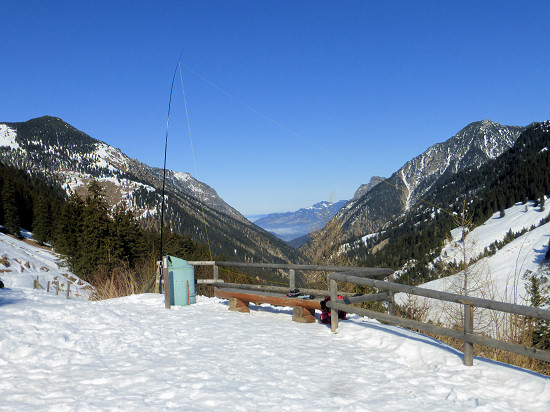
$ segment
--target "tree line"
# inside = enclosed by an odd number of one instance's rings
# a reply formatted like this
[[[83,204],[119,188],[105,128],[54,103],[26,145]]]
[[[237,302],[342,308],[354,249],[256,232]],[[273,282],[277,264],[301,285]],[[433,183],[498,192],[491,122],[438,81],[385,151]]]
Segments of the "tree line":
[[[48,244],[65,257],[70,270],[79,277],[96,285],[106,281],[117,268],[123,267],[128,271],[140,277],[150,277],[155,269],[155,262],[160,256],[160,235],[156,230],[143,228],[135,217],[127,210],[109,208],[103,190],[97,181],[92,180],[87,187],[88,196],[81,198],[74,193],[69,196],[39,179],[31,177],[24,171],[0,164],[0,223],[4,231],[22,239],[21,229],[32,231],[34,240],[40,244]],[[207,246],[194,241],[188,236],[166,230],[163,243],[163,253],[189,260],[209,260],[211,257]]]

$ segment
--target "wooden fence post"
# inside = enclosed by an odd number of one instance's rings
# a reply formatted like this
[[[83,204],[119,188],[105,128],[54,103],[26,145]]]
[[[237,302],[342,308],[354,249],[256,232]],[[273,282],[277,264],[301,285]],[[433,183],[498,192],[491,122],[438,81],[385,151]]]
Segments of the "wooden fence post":
[[[289,269],[289,284],[290,290],[294,290],[296,287],[295,270],[293,269]]]
[[[337,283],[335,280],[331,279],[329,281],[329,289],[331,300],[332,302],[336,302],[338,293],[337,292]],[[338,326],[338,311],[334,309],[331,308],[331,332],[336,333]]]
[[[396,315],[395,298],[394,297],[395,293],[393,291],[389,291],[388,294],[389,296],[388,313],[393,316],[397,316]]]
[[[48,281],[47,284],[47,291],[49,294],[50,288],[50,281]]]
[[[59,295],[59,282],[58,280],[55,282],[56,286],[56,295]]]
[[[164,285],[165,301],[165,308],[167,309],[171,309],[170,294],[169,274],[167,258],[164,259],[163,272]]]
[[[33,286],[34,289],[38,289],[39,281],[39,277],[38,275],[34,281]]]
[[[464,333],[473,333],[473,306],[470,304],[464,304]],[[473,366],[473,343],[464,341],[464,366]]]
[[[70,292],[70,288],[71,282],[67,282],[67,291],[66,298],[69,299]]]
[[[218,281],[219,279],[219,269],[217,265],[213,265],[213,277],[214,281]]]

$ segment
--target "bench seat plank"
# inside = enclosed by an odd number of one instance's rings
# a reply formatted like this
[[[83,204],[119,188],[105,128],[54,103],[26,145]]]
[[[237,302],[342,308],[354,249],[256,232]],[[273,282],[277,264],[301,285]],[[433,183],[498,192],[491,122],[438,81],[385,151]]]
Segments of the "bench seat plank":
[[[278,306],[299,307],[311,310],[321,310],[321,300],[324,298],[303,299],[292,297],[288,297],[282,294],[268,292],[256,291],[252,292],[247,290],[242,290],[230,288],[216,288],[215,293],[216,297],[226,299],[235,298],[241,302],[266,303]]]

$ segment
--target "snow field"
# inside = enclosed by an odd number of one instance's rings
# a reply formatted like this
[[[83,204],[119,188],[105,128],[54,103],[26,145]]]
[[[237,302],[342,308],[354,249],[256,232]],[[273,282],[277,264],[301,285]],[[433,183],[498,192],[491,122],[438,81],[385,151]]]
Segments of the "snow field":
[[[431,338],[354,315],[343,321],[338,334],[331,334],[329,326],[318,324],[299,324],[291,321],[291,308],[253,307],[250,315],[227,311],[227,302],[214,298],[198,297],[198,304],[165,310],[162,295],[148,294],[97,302],[70,300],[28,289],[0,290],[0,368],[2,372],[0,383],[0,410],[201,410],[347,410],[384,411],[429,409],[435,411],[479,409],[483,411],[512,410],[546,410],[550,405],[550,379],[534,373],[476,357],[473,367],[463,367],[461,353]]]
[[[43,283],[65,273],[56,256],[47,251],[0,234],[0,253],[10,264],[0,276],[6,285],[0,292],[0,410],[103,411],[133,410],[142,411],[171,410],[197,411],[226,409],[240,411],[380,411],[413,410],[448,411],[550,411],[550,378],[533,372],[481,358],[475,358],[473,367],[464,367],[462,353],[432,338],[354,315],[342,322],[336,335],[326,325],[293,323],[291,309],[251,305],[251,314],[244,314],[227,311],[227,301],[199,296],[195,305],[164,310],[164,296],[147,294],[103,301],[88,301],[83,288],[79,299],[70,299],[40,290],[32,290],[32,282],[38,273]],[[546,225],[520,237],[500,250],[486,266],[497,281],[516,267],[529,268],[540,264],[540,251],[547,240],[550,226]],[[494,241],[480,229],[475,235],[478,243]],[[504,233],[509,230],[506,217],[498,220]],[[540,212],[532,212],[532,221],[540,222]],[[516,215],[508,210],[505,215],[511,219]]]

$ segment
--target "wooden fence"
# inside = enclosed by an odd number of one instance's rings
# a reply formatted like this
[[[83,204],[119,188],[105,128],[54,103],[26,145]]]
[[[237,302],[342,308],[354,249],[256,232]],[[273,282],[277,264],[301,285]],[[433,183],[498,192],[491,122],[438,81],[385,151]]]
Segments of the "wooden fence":
[[[338,325],[337,311],[342,310],[396,325],[458,339],[464,341],[464,364],[468,366],[473,365],[473,345],[477,344],[526,356],[543,361],[550,362],[550,352],[495,339],[473,333],[473,307],[485,308],[531,318],[546,320],[550,320],[550,310],[467,296],[390,282],[358,277],[352,272],[346,273],[332,273],[328,275],[331,301],[326,304],[331,310],[331,331],[336,332]],[[348,302],[336,299],[338,295],[337,281],[372,287],[383,290],[387,290],[393,304],[393,293],[405,293],[463,305],[464,311],[464,327],[462,331],[404,318],[398,316],[390,309],[389,313],[382,313],[352,306],[352,304],[363,300],[359,299],[354,302]]]
[[[388,277],[394,273],[393,269],[311,265],[254,263],[215,261],[188,261],[191,266],[213,266],[213,279],[201,279],[198,283],[210,284],[215,287],[226,287],[280,293],[284,293],[296,288],[295,270],[331,272],[327,275],[329,290],[307,289],[300,289],[301,293],[330,296],[331,300],[326,304],[331,310],[331,330],[336,334],[338,326],[337,310],[356,314],[399,326],[458,339],[464,341],[464,365],[473,366],[473,345],[477,344],[526,356],[543,361],[550,362],[550,352],[543,350],[503,341],[476,334],[473,329],[473,308],[478,307],[517,315],[535,319],[550,320],[550,310],[456,294],[380,280],[372,279]],[[405,293],[463,305],[464,313],[464,326],[462,331],[396,316],[394,293]],[[218,267],[227,267],[288,270],[289,276],[289,287],[224,283],[219,277]],[[349,293],[338,291],[338,282],[342,282],[375,288],[384,292],[374,294],[355,296]],[[362,308],[352,305],[371,301],[382,301],[387,303],[388,313],[383,313]],[[344,299],[336,298],[344,295]],[[168,299],[167,307],[171,306]]]
[[[33,282],[33,288],[36,289],[40,289],[44,290],[49,293],[50,291],[50,286],[53,286],[55,289],[56,295],[59,295],[59,292],[66,293],[66,298],[69,299],[70,297],[71,290],[70,288],[72,283],[70,281],[66,281],[67,287],[66,291],[64,291],[60,284],[59,280],[52,282],[48,281],[46,287],[40,284],[39,280],[39,276],[37,276],[35,280]]]

